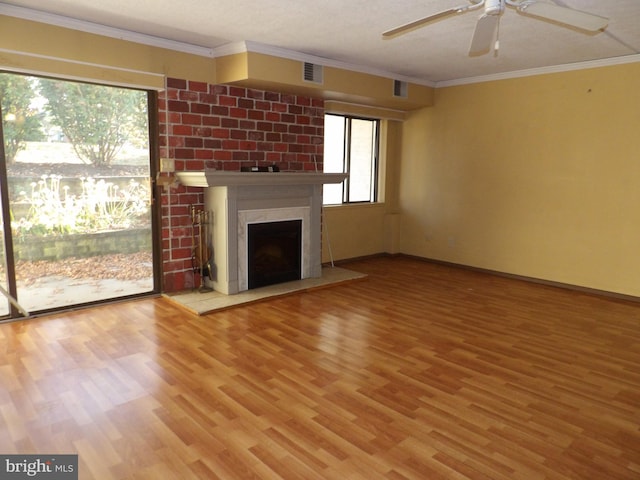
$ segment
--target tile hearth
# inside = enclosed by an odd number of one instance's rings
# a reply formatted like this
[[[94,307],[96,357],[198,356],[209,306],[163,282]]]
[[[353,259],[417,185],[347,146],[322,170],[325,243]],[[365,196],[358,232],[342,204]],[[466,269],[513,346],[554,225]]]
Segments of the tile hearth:
[[[200,315],[235,307],[282,296],[316,289],[336,286],[348,282],[366,279],[368,275],[339,267],[323,267],[321,278],[309,278],[248,290],[232,295],[228,295],[214,291],[201,293],[197,289],[192,291],[173,294],[164,294],[165,297],[178,304],[193,313]]]

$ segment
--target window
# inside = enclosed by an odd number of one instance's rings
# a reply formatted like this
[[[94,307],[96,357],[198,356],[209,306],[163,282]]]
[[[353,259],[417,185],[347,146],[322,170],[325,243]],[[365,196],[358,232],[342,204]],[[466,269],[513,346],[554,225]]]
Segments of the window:
[[[341,184],[328,184],[324,186],[323,204],[334,204],[372,202],[377,202],[377,176],[378,162],[379,120],[361,118],[331,114],[325,114],[324,161],[324,173],[348,173],[347,179]]]

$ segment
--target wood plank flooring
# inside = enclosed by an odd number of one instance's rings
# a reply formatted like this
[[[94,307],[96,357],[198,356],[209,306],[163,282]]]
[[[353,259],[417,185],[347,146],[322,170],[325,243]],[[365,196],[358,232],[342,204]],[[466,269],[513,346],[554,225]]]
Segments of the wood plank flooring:
[[[640,305],[398,257],[369,259],[345,265],[369,275],[365,281],[299,294],[199,317],[162,298],[147,299],[0,325],[0,453],[78,453],[80,479],[413,479],[584,480],[640,479]]]

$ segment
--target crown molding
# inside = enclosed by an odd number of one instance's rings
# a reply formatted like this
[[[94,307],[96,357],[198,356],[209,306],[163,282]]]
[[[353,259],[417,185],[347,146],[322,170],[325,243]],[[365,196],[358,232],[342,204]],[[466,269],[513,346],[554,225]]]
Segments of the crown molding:
[[[438,88],[463,85],[509,79],[527,77],[531,76],[549,74],[603,67],[640,62],[640,54],[632,54],[623,56],[565,64],[514,71],[488,75],[436,82],[434,86]]]
[[[132,42],[200,56],[213,57],[211,48],[204,47],[122,29],[107,26],[91,22],[85,21],[37,10],[0,3],[0,14],[47,24],[98,35],[109,37]]]

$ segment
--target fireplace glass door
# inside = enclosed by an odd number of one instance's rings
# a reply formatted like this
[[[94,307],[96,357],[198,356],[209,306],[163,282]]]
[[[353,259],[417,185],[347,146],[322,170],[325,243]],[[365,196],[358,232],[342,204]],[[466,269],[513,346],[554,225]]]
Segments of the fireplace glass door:
[[[248,288],[251,289],[301,279],[302,225],[302,219],[248,224]]]

